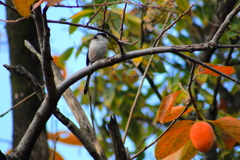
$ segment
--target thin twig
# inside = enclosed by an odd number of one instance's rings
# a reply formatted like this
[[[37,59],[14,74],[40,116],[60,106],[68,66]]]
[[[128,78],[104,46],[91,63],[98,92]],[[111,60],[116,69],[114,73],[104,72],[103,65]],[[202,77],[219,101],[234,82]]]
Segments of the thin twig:
[[[195,99],[194,99],[192,94],[191,87],[193,81],[195,68],[196,68],[196,64],[194,63],[193,62],[192,67],[190,72],[190,76],[188,86],[188,90],[190,101],[193,105],[195,109],[199,120],[203,120],[203,118],[200,114],[197,108],[197,106],[195,102]]]
[[[139,7],[143,8],[143,7],[147,8],[151,8],[160,10],[165,12],[169,12],[177,14],[178,12],[171,10],[166,9],[166,7],[162,7],[157,5],[147,5],[134,3],[130,1],[119,1],[117,2],[113,2],[105,4],[98,4],[90,5],[86,5],[78,6],[80,5],[75,6],[59,5],[54,5],[53,7],[71,8],[89,8],[102,6],[106,6],[120,4],[125,3],[133,5]]]
[[[19,12],[13,7],[8,5],[1,1],[0,0],[0,5],[3,5],[8,8],[14,10],[12,11]]]
[[[95,127],[95,123],[93,122],[95,122],[94,119],[95,119],[94,116],[93,109],[92,100],[90,92],[90,90],[88,90],[88,95],[90,103],[90,115],[92,123],[93,130],[96,135]]]
[[[16,19],[18,20],[4,20],[0,19],[0,21],[2,21],[6,23],[15,23],[25,19],[27,18],[23,17],[21,18]]]
[[[150,58],[144,73],[139,87],[137,93],[136,97],[135,98],[134,102],[131,108],[129,116],[125,130],[124,136],[123,139],[123,143],[125,143],[125,142],[129,128],[131,120],[133,115],[133,111],[135,107],[141,92],[142,86],[147,73],[150,65],[153,59],[153,54]]]
[[[55,156],[56,146],[59,136],[57,136],[54,142],[54,148],[52,154],[52,160],[55,160]]]
[[[27,96],[16,104],[8,110],[2,114],[0,116],[1,117],[5,116],[6,114],[17,107],[25,101],[30,98],[37,93],[35,92],[33,92],[33,93],[28,96]],[[43,87],[44,87],[44,86],[43,85]]]
[[[120,27],[120,38],[118,39],[122,40],[123,32],[123,27],[125,19],[125,15],[127,7],[127,3],[125,3],[123,11],[121,24]]]
[[[106,19],[107,6],[105,5],[104,8],[104,12],[102,26],[101,24],[103,30],[104,28],[104,26]],[[109,0],[106,0],[105,3],[106,4],[108,1]]]
[[[102,6],[100,6],[100,8],[93,14],[94,15],[90,17],[90,19],[86,24],[86,25],[90,25],[89,24],[95,16],[99,13],[102,8]]]
[[[171,13],[168,13],[168,15],[163,25],[163,28],[161,32],[154,42],[152,46],[153,47],[157,47],[159,44],[160,40],[165,32],[169,29],[171,29],[169,27],[165,29],[165,28],[170,17]]]
[[[192,5],[183,13],[171,24],[159,35],[153,44],[152,47],[156,47],[160,38],[161,38],[164,33],[168,30],[181,19],[184,15],[188,13],[190,9],[194,6],[194,4]],[[171,14],[168,14],[168,18],[170,15]]]

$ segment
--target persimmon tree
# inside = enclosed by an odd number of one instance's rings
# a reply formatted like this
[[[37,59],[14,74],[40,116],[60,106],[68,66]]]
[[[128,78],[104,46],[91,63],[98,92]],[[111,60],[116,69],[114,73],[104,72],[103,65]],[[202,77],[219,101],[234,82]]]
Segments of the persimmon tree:
[[[25,45],[41,62],[46,92],[44,93],[41,85],[32,74],[21,66],[4,66],[13,73],[19,75],[29,83],[29,87],[34,89],[41,103],[26,132],[17,146],[7,155],[1,154],[1,159],[28,159],[33,147],[50,116],[53,115],[70,130],[66,139],[62,138],[53,138],[67,132],[60,131],[53,134],[48,134],[49,139],[84,147],[93,159],[106,159],[114,155],[116,159],[144,159],[146,150],[156,144],[154,153],[156,159],[190,159],[197,155],[203,156],[207,159],[214,159],[232,157],[236,156],[236,148],[240,139],[240,124],[238,112],[240,104],[239,99],[240,88],[239,73],[239,22],[240,1],[230,0],[216,2],[187,0],[131,1],[111,1],[77,2],[72,6],[66,5],[64,1],[47,1],[47,5],[40,9],[41,1],[36,2],[27,0],[25,2],[14,0],[15,9],[2,2],[0,3],[14,10],[24,17],[20,19],[32,17],[36,25],[40,50],[35,50],[33,42],[25,41]],[[92,31],[104,32],[111,38],[107,48],[114,55],[98,61],[86,67],[71,75],[67,75],[65,63],[72,54],[79,56],[89,44],[93,36]],[[69,35],[84,31],[78,28],[89,29],[89,33],[84,33],[81,44],[69,48],[60,56],[52,56],[51,51],[50,32],[49,23],[69,26]],[[53,8],[77,8],[81,10],[70,17],[64,17],[60,20],[48,19],[47,12]],[[57,108],[57,104],[62,95],[64,97],[78,124],[75,124],[70,120]],[[94,71],[97,71],[87,96],[83,94],[83,88],[85,81],[81,79]],[[91,119],[88,119],[82,105],[90,105]],[[80,85],[72,91],[68,88],[80,80]],[[103,115],[101,119],[95,115],[96,108]],[[133,146],[126,146],[127,137],[133,142]],[[7,23],[18,23],[19,20],[3,20]],[[151,142],[146,141],[150,137],[157,137]],[[55,150],[51,150],[52,155]]]

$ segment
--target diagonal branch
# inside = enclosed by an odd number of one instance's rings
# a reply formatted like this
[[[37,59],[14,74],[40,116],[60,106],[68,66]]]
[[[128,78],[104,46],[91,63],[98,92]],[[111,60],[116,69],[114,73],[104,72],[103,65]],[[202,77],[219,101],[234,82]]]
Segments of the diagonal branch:
[[[60,112],[59,109],[56,108],[53,113],[55,117],[69,129],[78,139],[84,146],[94,159],[98,159],[100,160],[101,158],[92,144],[87,133],[85,133],[83,128],[79,130],[77,126]],[[5,65],[5,69],[6,67],[10,72],[19,76],[25,79],[31,86],[35,92],[38,96],[41,101],[44,99],[45,95],[40,84],[33,75],[26,70],[23,66],[15,66],[17,67]]]
[[[71,90],[71,89],[68,88],[63,94],[64,97],[66,101],[78,123],[81,128],[82,131],[84,131],[86,139],[90,139],[93,140],[89,143],[94,143],[93,144],[96,148],[96,150],[101,151],[102,151],[101,155],[104,155],[99,143],[97,140],[95,133],[82,107],[77,99]],[[64,79],[61,74],[59,70],[56,65],[52,61],[52,68],[55,76],[55,80],[56,84],[57,84],[61,83]],[[41,56],[29,42],[25,40],[25,46],[33,53],[37,56],[41,63],[42,63],[42,58]],[[82,138],[81,141],[86,148],[89,152],[91,154],[90,150],[88,150],[87,146],[88,144],[84,145],[83,140]],[[92,150],[90,146],[91,152]],[[94,155],[96,156],[95,153]],[[90,145],[92,144],[89,144]]]
[[[240,10],[240,4],[235,8],[228,14],[226,18],[217,31],[214,35],[211,41],[209,42],[213,44],[219,43],[218,42],[224,32],[231,22],[235,16]]]
[[[125,53],[124,57],[120,54],[117,55],[106,59],[102,59],[89,66],[82,69],[70,76],[57,86],[58,94],[59,95],[61,95],[67,88],[80,79],[88,75],[89,72],[93,72],[102,68],[106,67],[111,66],[120,62],[135,58],[142,56],[156,54],[163,53],[168,54],[170,54],[166,52],[171,52],[185,59],[200,65],[215,72],[228,79],[240,85],[240,81],[215,69],[198,60],[181,53],[179,52],[187,52],[200,51],[212,49],[217,47],[208,43],[206,44],[200,44],[186,45],[166,46],[137,50]]]

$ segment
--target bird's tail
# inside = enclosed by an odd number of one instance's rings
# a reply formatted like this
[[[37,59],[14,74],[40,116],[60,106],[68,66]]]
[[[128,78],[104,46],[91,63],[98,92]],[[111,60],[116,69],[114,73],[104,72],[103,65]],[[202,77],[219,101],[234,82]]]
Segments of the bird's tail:
[[[89,86],[90,78],[91,78],[91,74],[89,74],[87,78],[87,79],[84,89],[84,94],[87,94]]]

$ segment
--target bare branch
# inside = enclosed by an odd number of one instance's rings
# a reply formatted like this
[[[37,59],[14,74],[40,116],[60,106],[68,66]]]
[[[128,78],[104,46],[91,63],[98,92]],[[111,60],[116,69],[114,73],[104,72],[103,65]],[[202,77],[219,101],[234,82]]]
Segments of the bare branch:
[[[54,76],[53,71],[51,65],[51,61],[53,60],[51,54],[49,41],[50,37],[50,30],[47,25],[47,22],[46,13],[48,9],[48,6],[46,6],[43,11],[43,24],[37,24],[39,25],[43,25],[43,29],[44,33],[43,41],[41,45],[41,54],[43,58],[42,66],[45,79],[46,86],[48,93],[50,99],[57,99],[56,92],[57,94],[56,86],[54,80]],[[36,23],[38,23],[37,21]]]
[[[123,26],[125,18],[125,15],[127,7],[127,3],[125,3],[123,11],[121,23],[120,28],[120,38],[118,39],[122,40],[123,32]]]
[[[115,56],[106,59],[102,59],[89,66],[82,69],[72,75],[57,86],[58,90],[58,95],[60,95],[71,85],[80,79],[88,75],[90,73],[88,72],[93,72],[99,69],[110,66],[123,61],[135,58],[146,55],[156,54],[163,53],[167,54],[167,52],[171,52],[181,57],[190,61],[198,64],[217,73],[226,78],[240,85],[240,81],[213,68],[198,60],[181,53],[179,52],[189,52],[207,50],[212,49],[218,47],[207,43],[208,44],[204,44],[182,45],[170,46],[166,46],[137,50],[125,53],[125,55],[123,56],[119,54]]]
[[[78,133],[74,133],[75,129],[72,131],[69,127],[69,131],[70,129],[76,137],[81,138],[79,139],[86,148],[91,155],[95,157],[92,157],[98,159],[99,157],[95,148],[93,148],[92,143],[94,144],[97,149],[98,147],[98,151],[101,151],[99,143],[97,140],[94,128],[92,128],[90,123],[78,100],[76,98],[72,91],[68,88],[63,94],[64,97],[66,101],[78,123],[81,128],[82,132],[86,135],[77,136],[76,134],[80,134]],[[56,84],[57,84],[61,83],[64,79],[61,74],[57,66],[52,61],[52,68],[55,76],[55,80]],[[41,56],[29,42],[25,40],[25,44],[28,49],[37,56],[41,63],[42,63],[42,58]],[[54,114],[57,113],[59,112],[55,110],[53,115],[58,116],[56,115]],[[63,122],[63,120],[59,119],[64,125],[66,122]],[[92,141],[86,141],[90,139]],[[71,123],[72,122],[67,122],[69,123]],[[59,116],[63,117],[60,115],[59,115]]]
[[[90,18],[88,22],[87,21],[86,25],[89,25],[93,18],[99,13],[102,8],[102,5]]]
[[[195,4],[192,5],[183,13],[171,24],[165,29],[161,32],[161,33],[157,38],[152,46],[154,47],[159,46],[157,45],[159,40],[166,31],[168,30],[175,24],[186,14],[187,14],[194,5]],[[170,15],[171,14],[167,15],[170,16]]]

